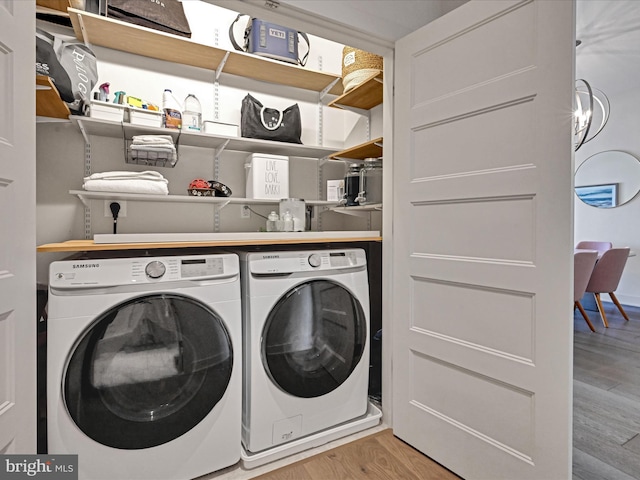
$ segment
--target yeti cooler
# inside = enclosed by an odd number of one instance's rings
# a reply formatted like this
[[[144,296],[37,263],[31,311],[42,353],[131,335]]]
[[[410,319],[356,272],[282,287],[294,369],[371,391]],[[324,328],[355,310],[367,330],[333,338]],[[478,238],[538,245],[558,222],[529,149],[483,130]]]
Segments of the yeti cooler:
[[[251,21],[251,28],[248,39],[248,52],[258,55],[295,64],[298,64],[298,31],[258,19],[254,17]]]

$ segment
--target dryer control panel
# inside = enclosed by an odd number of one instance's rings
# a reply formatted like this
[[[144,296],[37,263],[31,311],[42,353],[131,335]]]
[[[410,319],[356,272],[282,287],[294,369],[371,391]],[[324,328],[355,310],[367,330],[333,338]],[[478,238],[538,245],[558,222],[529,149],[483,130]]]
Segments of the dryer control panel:
[[[248,254],[246,260],[249,264],[249,269],[252,274],[283,274],[301,272],[362,268],[366,267],[366,256],[363,249],[347,249],[345,250],[325,250],[274,252],[254,253]]]

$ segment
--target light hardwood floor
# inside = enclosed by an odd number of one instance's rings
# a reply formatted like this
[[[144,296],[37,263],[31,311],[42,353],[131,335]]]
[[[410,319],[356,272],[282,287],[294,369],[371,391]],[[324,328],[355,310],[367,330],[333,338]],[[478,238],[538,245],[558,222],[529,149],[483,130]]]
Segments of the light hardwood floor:
[[[399,479],[414,480],[456,480],[460,478],[444,468],[397,438],[393,436],[391,428],[374,434],[262,475],[254,478],[257,480],[326,480],[330,479],[353,480],[395,480]]]
[[[640,479],[640,308],[623,306],[631,321],[625,321],[613,304],[608,303],[604,305],[610,328],[605,329],[598,313],[587,311],[596,329],[595,333],[591,332],[578,311],[574,317],[574,399],[573,480],[627,480]]]

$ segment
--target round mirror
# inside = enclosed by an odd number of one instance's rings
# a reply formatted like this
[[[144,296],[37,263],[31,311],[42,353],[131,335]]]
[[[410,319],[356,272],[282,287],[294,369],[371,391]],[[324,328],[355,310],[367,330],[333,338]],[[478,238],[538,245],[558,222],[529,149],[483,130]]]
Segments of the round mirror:
[[[575,174],[575,194],[587,205],[600,208],[612,208],[625,204],[635,197],[640,190],[640,161],[634,156],[626,152],[613,150],[598,153],[586,159],[578,168]]]

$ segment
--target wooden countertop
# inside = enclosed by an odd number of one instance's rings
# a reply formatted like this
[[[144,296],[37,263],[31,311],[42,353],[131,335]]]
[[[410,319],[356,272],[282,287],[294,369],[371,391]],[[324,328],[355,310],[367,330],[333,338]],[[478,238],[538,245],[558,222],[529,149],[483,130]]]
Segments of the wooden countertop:
[[[146,249],[160,249],[202,247],[229,247],[263,245],[285,245],[319,243],[352,242],[382,242],[382,236],[356,236],[352,237],[328,237],[322,238],[316,237],[304,239],[297,238],[293,239],[284,237],[280,240],[275,240],[271,238],[257,239],[192,241],[166,242],[113,243],[96,243],[92,240],[71,240],[59,243],[44,244],[37,247],[37,252],[71,252]]]

